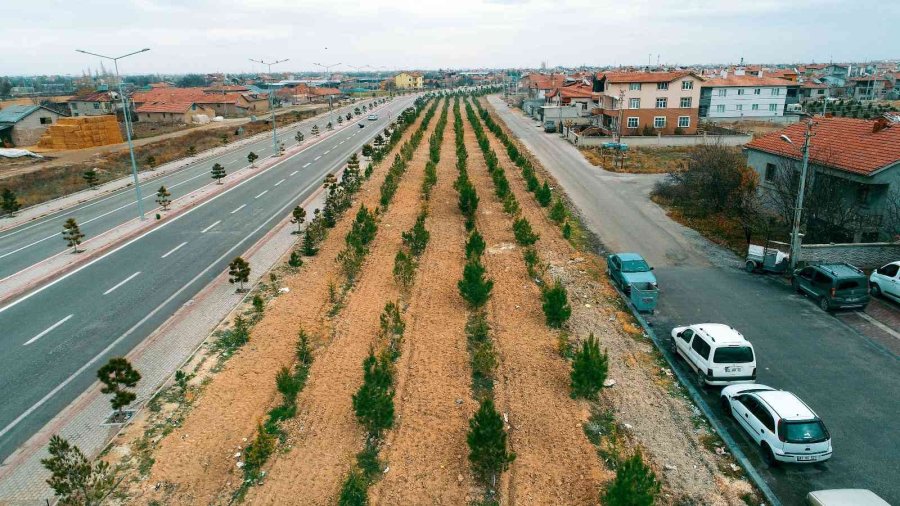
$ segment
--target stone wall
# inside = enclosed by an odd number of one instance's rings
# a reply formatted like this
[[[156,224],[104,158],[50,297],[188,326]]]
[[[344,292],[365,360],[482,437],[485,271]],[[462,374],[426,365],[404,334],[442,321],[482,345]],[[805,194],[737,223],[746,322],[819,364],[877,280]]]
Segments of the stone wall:
[[[622,142],[630,147],[656,147],[689,146],[712,144],[720,144],[726,146],[741,146],[752,140],[752,134],[718,135],[667,135],[645,136],[622,136]],[[569,141],[578,146],[598,146],[615,140],[611,137],[585,137],[570,131],[567,136]]]
[[[799,261],[807,263],[840,262],[845,262],[863,269],[874,269],[890,262],[900,260],[900,242],[893,243],[865,243],[843,244],[802,244]]]

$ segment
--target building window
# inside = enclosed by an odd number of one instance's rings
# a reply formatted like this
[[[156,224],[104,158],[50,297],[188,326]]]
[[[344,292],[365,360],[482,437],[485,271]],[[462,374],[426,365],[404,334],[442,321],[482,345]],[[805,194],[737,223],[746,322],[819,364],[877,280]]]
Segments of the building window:
[[[772,88],[771,93],[771,95],[776,96],[780,96],[780,93],[781,89],[779,88]]]
[[[716,112],[723,113],[721,112],[725,112],[725,105],[723,104],[721,104],[716,106]]]
[[[661,83],[657,83],[657,89],[660,90],[668,90],[669,88],[669,83],[667,82],[663,82]]]
[[[751,109],[755,111],[759,109],[759,104],[752,104],[752,105]]]
[[[667,98],[663,97],[661,97],[656,99],[656,108],[666,108],[667,106]]]
[[[680,100],[680,107],[683,108],[689,108],[691,107],[692,99],[691,97],[682,97]]]
[[[760,95],[761,93],[761,89],[759,88],[755,88],[754,91],[754,95]]]
[[[723,88],[724,89],[718,89],[718,96],[724,97],[727,93],[727,90]]]
[[[739,104],[735,106],[736,111],[742,111],[743,109],[743,105],[741,104]]]
[[[40,117],[39,120],[40,120],[40,124],[44,125],[45,124],[52,124],[52,118],[50,117]]]
[[[93,108],[96,110],[99,110],[100,108],[100,104],[98,102],[94,102],[93,104]]]
[[[629,108],[632,109],[639,109],[640,107],[640,99],[638,98],[633,98],[629,99]]]
[[[740,88],[739,90],[738,88],[738,95],[744,95],[745,93],[745,89]]]
[[[777,104],[769,104],[769,111],[771,112],[775,112],[776,110]]]
[[[635,129],[638,128],[639,124],[639,118],[637,117],[628,117],[627,120],[627,128],[631,129]]]
[[[629,83],[629,90],[634,91],[640,91],[641,89],[641,83]]]
[[[78,108],[78,103],[76,102],[72,102],[70,105],[73,110],[77,110]]]
[[[679,116],[678,119],[678,127],[681,128],[689,128],[690,126],[690,116]]]
[[[689,90],[693,89],[693,81],[682,81],[682,84],[681,89],[684,90]]]
[[[777,170],[775,165],[771,163],[767,163],[765,169],[764,180],[767,182],[773,182],[775,179]]]
[[[664,116],[658,116],[654,117],[654,128],[659,129],[665,128],[666,124],[666,117]]]
[[[869,204],[870,189],[868,185],[860,185],[857,189],[857,199],[859,204],[864,205]]]

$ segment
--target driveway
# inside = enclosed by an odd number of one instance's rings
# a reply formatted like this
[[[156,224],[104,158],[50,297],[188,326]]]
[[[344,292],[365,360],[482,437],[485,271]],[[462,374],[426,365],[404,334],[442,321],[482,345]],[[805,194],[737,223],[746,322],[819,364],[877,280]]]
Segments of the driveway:
[[[784,504],[800,504],[807,491],[826,488],[870,488],[892,504],[900,504],[900,423],[900,405],[895,394],[900,386],[897,339],[891,332],[892,318],[877,315],[880,310],[896,316],[896,308],[877,302],[865,317],[854,313],[825,314],[779,279],[742,272],[742,260],[668,218],[663,210],[649,200],[649,191],[660,176],[632,175],[606,172],[588,163],[573,145],[534,126],[535,122],[508,107],[494,95],[489,100],[506,123],[552,174],[584,216],[584,222],[610,251],[638,251],[655,266],[661,289],[658,311],[649,320],[660,337],[668,336],[673,326],[702,322],[726,323],[740,330],[755,346],[759,360],[758,382],[795,392],[821,416],[832,434],[835,452],[830,462],[805,467],[791,466],[768,468],[743,432],[717,407],[718,390],[704,390],[704,397]],[[879,321],[880,328],[866,317]]]

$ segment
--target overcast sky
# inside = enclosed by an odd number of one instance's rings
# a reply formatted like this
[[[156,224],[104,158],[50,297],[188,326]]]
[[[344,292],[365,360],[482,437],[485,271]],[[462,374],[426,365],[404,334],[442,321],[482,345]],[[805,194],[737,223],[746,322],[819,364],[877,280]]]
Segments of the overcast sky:
[[[81,74],[83,69],[99,67],[99,60],[73,51],[77,48],[115,56],[148,46],[152,51],[121,61],[121,73],[243,72],[265,70],[247,59],[291,59],[273,69],[286,71],[314,70],[314,63],[343,63],[336,70],[351,70],[348,65],[410,69],[502,67],[537,67],[544,61],[551,66],[646,64],[648,59],[665,63],[737,63],[742,56],[747,62],[859,61],[900,57],[900,1],[873,2],[854,0],[479,0],[69,0],[0,0],[0,17],[3,27],[0,38],[0,75],[35,74]]]

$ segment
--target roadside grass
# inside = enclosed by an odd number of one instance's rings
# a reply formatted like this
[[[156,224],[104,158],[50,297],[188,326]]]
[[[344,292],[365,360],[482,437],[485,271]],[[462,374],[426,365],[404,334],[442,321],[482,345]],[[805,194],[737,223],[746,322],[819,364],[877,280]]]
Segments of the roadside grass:
[[[615,158],[612,150],[604,150],[599,147],[578,147],[582,154],[591,164],[612,172],[651,174],[667,173],[684,169],[691,147],[645,147],[629,148],[625,156],[624,167],[618,167],[615,163]]]

